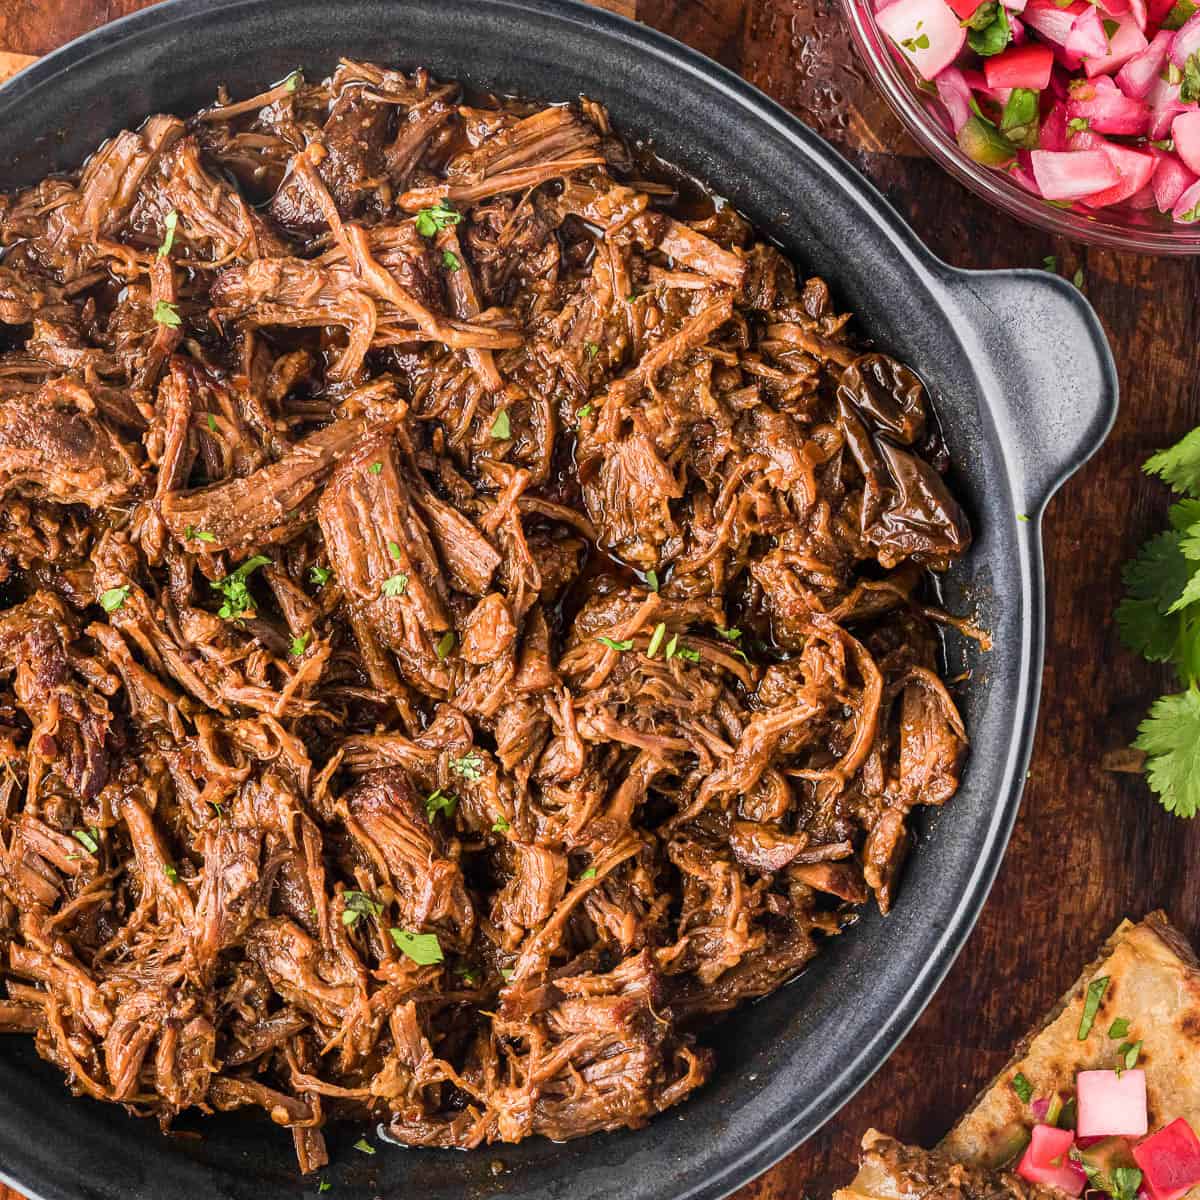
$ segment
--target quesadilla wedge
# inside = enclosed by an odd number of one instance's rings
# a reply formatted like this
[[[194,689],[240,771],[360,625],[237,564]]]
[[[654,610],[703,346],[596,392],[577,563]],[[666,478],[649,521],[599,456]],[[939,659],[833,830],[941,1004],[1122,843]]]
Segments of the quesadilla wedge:
[[[859,1179],[835,1200],[986,1200],[1099,1193],[1121,1200],[1200,1200],[1200,1031],[1200,964],[1187,941],[1160,912],[1139,923],[1124,920],[1074,985],[1018,1047],[1012,1058],[933,1153],[903,1146],[873,1131],[866,1136]]]

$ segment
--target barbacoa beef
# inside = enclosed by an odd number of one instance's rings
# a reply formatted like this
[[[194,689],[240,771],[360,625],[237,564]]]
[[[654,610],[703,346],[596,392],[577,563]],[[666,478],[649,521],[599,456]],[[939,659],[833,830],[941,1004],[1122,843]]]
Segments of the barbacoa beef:
[[[792,264],[728,207],[687,198],[619,138],[599,104],[543,105],[464,93],[427,75],[346,61],[322,84],[293,75],[257,97],[219,99],[194,117],[155,116],[106,143],[81,171],[0,199],[0,1031],[31,1038],[77,1092],[170,1122],[181,1112],[261,1110],[290,1131],[303,1172],[327,1162],[322,1126],[332,1117],[386,1125],[402,1143],[449,1148],[639,1126],[701,1087],[714,1067],[702,1036],[713,1018],[792,979],[871,895],[885,911],[902,882],[909,811],[955,795],[967,737],[939,668],[937,621],[921,581],[966,551],[971,531],[942,476],[946,458],[920,377],[882,353],[861,350],[822,280],[798,281]]]

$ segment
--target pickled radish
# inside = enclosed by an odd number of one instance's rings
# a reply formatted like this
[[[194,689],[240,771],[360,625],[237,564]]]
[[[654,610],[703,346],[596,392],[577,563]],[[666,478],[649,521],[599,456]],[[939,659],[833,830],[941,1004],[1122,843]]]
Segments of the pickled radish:
[[[1076,1093],[1077,1107],[1076,1136],[1081,1138],[1114,1136],[1139,1137],[1147,1133],[1148,1121],[1145,1073],[1141,1068],[1121,1071],[1105,1070],[1080,1071],[1076,1077]]]
[[[1031,1182],[1057,1188],[1074,1198],[1081,1195],[1087,1183],[1086,1173],[1068,1156],[1074,1145],[1074,1135],[1069,1131],[1039,1123],[1031,1132],[1031,1139],[1016,1169],[1018,1175]]]
[[[966,42],[967,34],[954,10],[943,0],[897,0],[876,15],[878,26],[904,53],[923,78],[931,81],[956,58]]]
[[[927,92],[936,94],[937,116],[965,154],[982,166],[1005,171],[1013,183],[1049,202],[1083,211],[1121,207],[1143,224],[1200,222],[1200,10],[1191,14],[1175,0],[872,0],[880,30],[892,41],[897,58],[909,64]]]

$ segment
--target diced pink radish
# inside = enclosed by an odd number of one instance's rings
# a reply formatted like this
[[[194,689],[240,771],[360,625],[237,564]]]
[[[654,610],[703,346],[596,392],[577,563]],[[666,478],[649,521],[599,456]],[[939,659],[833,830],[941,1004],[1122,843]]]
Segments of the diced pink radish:
[[[1187,189],[1178,199],[1172,211],[1172,217],[1176,222],[1185,223],[1193,223],[1200,219],[1200,180]]]
[[[1058,47],[1064,46],[1077,17],[1090,7],[1084,0],[1076,0],[1065,8],[1061,8],[1052,0],[1029,0],[1022,16],[1025,24],[1033,28],[1044,38]]]
[[[1058,1188],[1071,1197],[1081,1196],[1087,1182],[1086,1175],[1080,1166],[1068,1157],[1074,1142],[1072,1131],[1041,1124],[1033,1126],[1030,1142],[1017,1167],[1017,1174],[1030,1182]]]
[[[1143,1186],[1150,1200],[1179,1200],[1194,1186],[1200,1183],[1200,1141],[1186,1119],[1179,1118],[1133,1147],[1133,1156],[1143,1173]]]
[[[972,99],[971,90],[959,69],[951,66],[941,71],[934,81],[939,98],[946,110],[955,134],[966,124],[972,114],[970,103]]]
[[[1177,153],[1185,165],[1195,173],[1200,174],[1200,111],[1186,111],[1175,116],[1171,128],[1171,134]]]
[[[1056,101],[1044,117],[1041,124],[1039,138],[1040,149],[1051,151],[1064,151],[1068,150],[1067,107],[1063,101]]]
[[[1030,43],[1023,46],[1016,46],[984,60],[984,75],[989,86],[993,88],[1026,88],[1038,91],[1044,90],[1049,84],[1054,60],[1052,51],[1048,46],[1038,43]]]
[[[1148,184],[1126,200],[1126,207],[1131,210],[1138,211],[1146,211],[1156,208],[1156,199],[1152,184]]]
[[[1076,16],[1071,29],[1063,45],[1066,52],[1088,59],[1101,57],[1107,54],[1109,47],[1109,41],[1099,11],[1093,6],[1089,5],[1084,12]]]
[[[1144,34],[1148,26],[1149,20],[1146,0],[1131,0],[1130,5],[1130,12],[1139,28]]]
[[[1101,148],[1120,175],[1119,182],[1106,190],[1083,198],[1082,202],[1093,208],[1106,207],[1127,201],[1150,186],[1156,167],[1155,158],[1151,154],[1124,146],[1108,143]]]
[[[955,13],[944,0],[898,0],[877,15],[877,25],[905,54],[924,79],[932,80],[957,57],[966,40],[966,32]]]
[[[1010,178],[1020,186],[1040,197],[1041,193],[1031,170],[1021,166],[1013,166],[1008,173]]]
[[[1006,102],[1012,89],[993,89],[988,86],[985,76],[979,71],[964,69],[963,75],[972,91],[1002,107]]]
[[[1030,36],[1020,18],[1010,10],[1008,17],[1012,46],[1019,47],[1026,45],[1030,40]]]
[[[1164,68],[1174,35],[1170,31],[1160,30],[1146,48],[1127,61],[1116,75],[1116,82],[1126,96],[1144,100]]]
[[[1191,186],[1197,182],[1198,176],[1181,163],[1175,155],[1156,151],[1157,163],[1153,183],[1156,206],[1161,212],[1171,212],[1180,198]]]
[[[1200,11],[1196,11],[1177,32],[1171,50],[1171,59],[1174,64],[1182,69],[1186,67],[1188,59],[1200,50]]]
[[[1118,183],[1120,174],[1102,149],[1078,151],[1054,152],[1039,150],[1032,152],[1032,168],[1040,190],[1047,200],[1071,200],[1095,194]]]
[[[1076,1134],[1081,1137],[1100,1137],[1113,1136],[1140,1137],[1146,1133],[1148,1126],[1145,1073],[1140,1068],[1119,1072],[1112,1070],[1079,1071],[1076,1078],[1077,1119]]]
[[[1151,121],[1147,136],[1152,140],[1160,140],[1169,136],[1172,123],[1178,114],[1196,109],[1196,104],[1183,102],[1180,98],[1180,85],[1170,83],[1160,75],[1155,80],[1146,98],[1151,110]]]
[[[1067,105],[1068,117],[1072,119],[1086,119],[1091,130],[1100,133],[1124,135],[1144,135],[1149,127],[1151,115],[1149,105],[1144,101],[1124,95],[1118,88],[1097,90],[1091,99],[1070,99]]]
[[[1003,5],[1010,13],[1022,13],[1026,6],[1028,0],[1002,0]]]
[[[1113,74],[1131,58],[1145,50],[1148,45],[1146,37],[1130,13],[1117,18],[1118,27],[1108,40],[1107,51],[1098,57],[1089,57],[1084,64],[1088,77]]]

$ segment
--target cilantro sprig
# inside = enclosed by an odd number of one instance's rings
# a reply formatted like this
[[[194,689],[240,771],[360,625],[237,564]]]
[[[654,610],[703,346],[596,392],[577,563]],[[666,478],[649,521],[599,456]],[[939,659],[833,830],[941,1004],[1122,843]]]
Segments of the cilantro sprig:
[[[1124,644],[1152,662],[1168,663],[1175,667],[1181,690],[1156,699],[1140,726],[1133,746],[1146,754],[1145,771],[1148,783],[1169,813],[1189,818],[1200,812],[1200,431],[1198,427],[1173,446],[1152,456],[1143,467],[1183,495],[1169,508],[1169,529],[1151,538],[1124,570],[1125,597],[1115,613],[1118,629]]]
[[[259,567],[270,564],[272,560],[266,556],[255,555],[225,577],[211,582],[211,587],[223,595],[223,602],[218,611],[218,615],[224,620],[234,620],[255,610],[254,601],[246,583],[250,575]]]

